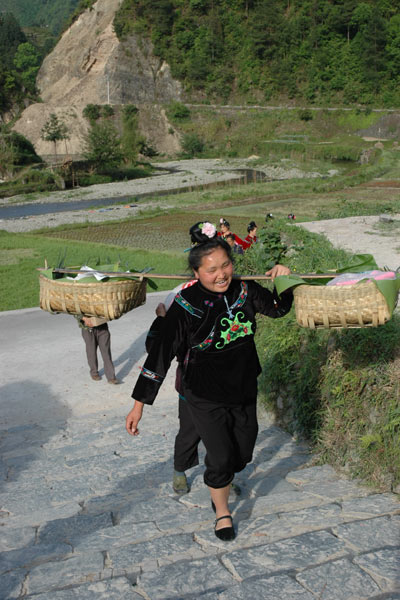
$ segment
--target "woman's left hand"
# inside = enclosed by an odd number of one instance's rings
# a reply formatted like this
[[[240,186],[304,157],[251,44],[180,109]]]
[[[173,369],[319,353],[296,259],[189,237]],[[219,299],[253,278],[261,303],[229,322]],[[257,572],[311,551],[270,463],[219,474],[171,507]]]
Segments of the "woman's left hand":
[[[289,268],[283,265],[277,264],[273,267],[273,268],[266,272],[265,275],[270,276],[272,280],[273,279],[278,276],[285,275],[289,275],[291,272]]]

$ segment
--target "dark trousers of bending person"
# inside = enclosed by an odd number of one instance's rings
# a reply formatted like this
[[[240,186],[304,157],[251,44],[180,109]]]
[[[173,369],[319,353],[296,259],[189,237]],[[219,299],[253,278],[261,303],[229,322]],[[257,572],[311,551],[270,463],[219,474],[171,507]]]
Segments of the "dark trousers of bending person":
[[[109,329],[107,323],[104,324],[94,327],[86,329],[82,329],[82,336],[85,342],[87,360],[90,370],[90,374],[92,378],[96,378],[99,376],[98,371],[98,350],[99,348],[103,361],[105,375],[108,381],[115,381],[115,371],[111,354],[111,341]]]

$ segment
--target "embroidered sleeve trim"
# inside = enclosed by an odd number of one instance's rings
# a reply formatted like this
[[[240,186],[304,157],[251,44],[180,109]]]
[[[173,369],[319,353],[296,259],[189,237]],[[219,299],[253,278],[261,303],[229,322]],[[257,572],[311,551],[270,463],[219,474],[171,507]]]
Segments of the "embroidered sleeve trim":
[[[165,378],[164,377],[143,367],[141,369],[141,375],[153,381],[158,382],[163,382],[161,381]]]
[[[176,302],[183,308],[192,315],[198,318],[202,317],[204,313],[203,311],[193,306],[178,293],[175,297],[175,302]]]

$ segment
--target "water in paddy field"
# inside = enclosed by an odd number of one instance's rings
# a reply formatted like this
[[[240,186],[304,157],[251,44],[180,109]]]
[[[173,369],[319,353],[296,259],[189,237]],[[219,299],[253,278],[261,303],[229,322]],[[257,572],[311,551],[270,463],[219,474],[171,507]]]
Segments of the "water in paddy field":
[[[251,169],[233,169],[232,172],[238,172],[242,176],[220,182],[193,185],[171,189],[159,190],[152,192],[139,193],[132,198],[132,194],[126,197],[122,196],[111,198],[106,198],[60,202],[52,202],[17,204],[0,207],[0,219],[12,219],[54,213],[102,207],[98,210],[106,210],[108,205],[122,204],[123,206],[125,201],[128,206],[135,207],[138,205],[133,202],[145,197],[153,197],[173,195],[199,189],[203,189],[219,187],[225,185],[258,183],[268,179],[264,172]]]

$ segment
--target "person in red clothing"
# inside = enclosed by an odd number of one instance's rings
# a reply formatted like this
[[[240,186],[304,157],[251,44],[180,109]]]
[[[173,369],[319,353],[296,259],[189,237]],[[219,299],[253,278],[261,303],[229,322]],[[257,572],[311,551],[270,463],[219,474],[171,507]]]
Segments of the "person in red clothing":
[[[240,238],[230,230],[230,226],[229,222],[225,219],[221,217],[220,220],[220,231],[218,232],[218,236],[223,238],[225,241],[228,235],[232,235],[234,238],[235,243],[237,244],[244,249],[247,247],[245,241]]]
[[[257,230],[257,226],[255,222],[251,221],[248,226],[247,229],[248,234],[244,240],[245,244],[246,244],[245,249],[249,248],[251,245],[257,241],[257,235],[256,237]]]
[[[189,264],[198,282],[175,295],[173,303],[165,315],[159,337],[150,350],[133,390],[134,405],[126,418],[126,431],[133,436],[137,436],[144,406],[153,404],[174,356],[186,356],[181,386],[193,424],[206,449],[204,480],[210,491],[212,507],[216,514],[214,533],[219,540],[228,541],[234,539],[235,533],[228,503],[230,485],[236,473],[242,471],[251,460],[258,429],[256,412],[257,378],[261,371],[254,340],[257,312],[272,318],[283,317],[291,308],[293,297],[292,292],[285,292],[279,297],[276,291],[271,292],[254,281],[242,281],[233,277],[233,267],[230,246],[216,234],[215,228],[209,223],[196,223],[190,230],[193,246],[189,255]],[[273,278],[291,273],[287,266],[275,265],[267,274]]]

